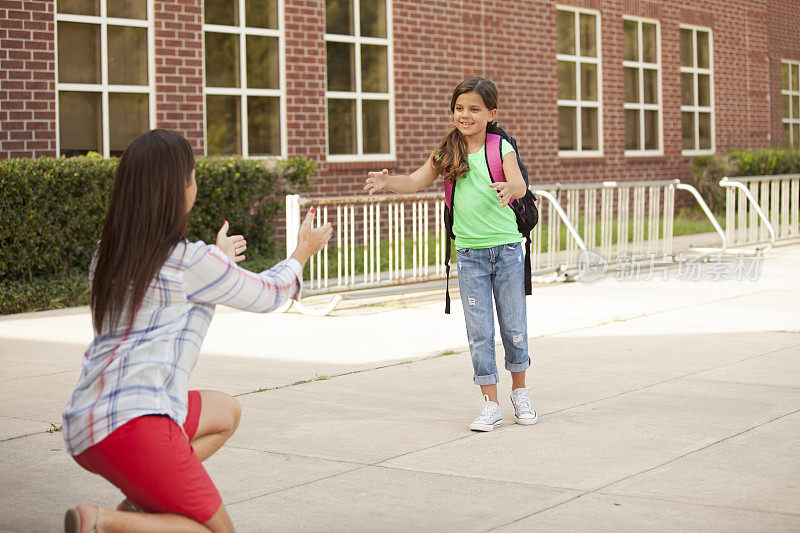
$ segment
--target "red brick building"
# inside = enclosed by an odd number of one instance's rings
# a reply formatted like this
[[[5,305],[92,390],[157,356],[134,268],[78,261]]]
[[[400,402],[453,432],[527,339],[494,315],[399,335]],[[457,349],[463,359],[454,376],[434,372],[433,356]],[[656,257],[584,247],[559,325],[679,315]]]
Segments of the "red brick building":
[[[493,80],[500,90],[500,124],[518,138],[522,155],[536,183],[679,178],[688,175],[687,158],[694,154],[800,143],[800,2],[796,0],[601,0],[477,2],[440,2],[419,0],[0,0],[0,158],[81,154],[89,150],[116,155],[139,133],[153,127],[175,129],[188,137],[198,154],[239,154],[251,157],[304,155],[319,162],[317,194],[347,194],[359,191],[366,171],[386,167],[395,172],[414,171],[449,125],[449,95],[464,77],[480,74]]]

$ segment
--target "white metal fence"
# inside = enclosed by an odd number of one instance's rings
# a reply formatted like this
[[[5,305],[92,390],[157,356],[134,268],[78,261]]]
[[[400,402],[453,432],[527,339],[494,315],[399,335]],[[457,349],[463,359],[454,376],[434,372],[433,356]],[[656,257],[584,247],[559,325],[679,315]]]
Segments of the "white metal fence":
[[[335,227],[335,236],[327,246],[309,261],[304,290],[307,295],[396,285],[444,278],[445,246],[449,246],[443,222],[444,197],[440,192],[428,194],[363,196],[311,199],[293,195],[286,198],[286,241],[288,254],[294,249],[302,214],[312,207],[316,207],[316,224],[331,222]],[[533,275],[540,275],[578,268],[581,251],[598,252],[610,265],[624,257],[628,260],[665,258],[672,255],[673,217],[676,188],[690,190],[709,215],[706,205],[695,189],[676,180],[617,183],[551,185],[535,188],[534,193],[539,197],[540,223],[533,231],[531,248]],[[724,246],[725,236],[717,225]],[[457,277],[457,269],[452,269],[451,274]]]
[[[778,241],[785,241],[800,238],[800,174],[787,175],[757,176],[723,178],[719,184],[726,189],[726,237],[728,246],[752,246],[764,245],[760,251],[767,251]]]

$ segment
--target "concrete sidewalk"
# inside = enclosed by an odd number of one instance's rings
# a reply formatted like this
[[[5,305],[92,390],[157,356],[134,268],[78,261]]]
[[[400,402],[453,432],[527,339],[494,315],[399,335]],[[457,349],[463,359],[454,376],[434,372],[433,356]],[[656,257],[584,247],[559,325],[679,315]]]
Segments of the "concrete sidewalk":
[[[352,303],[327,318],[292,314],[255,315],[219,308],[191,382],[194,388],[214,388],[238,395],[244,415],[236,436],[206,464],[239,530],[443,531],[796,531],[800,530],[800,355],[800,246],[777,248],[761,263],[758,281],[687,281],[674,270],[655,273],[657,279],[617,280],[612,272],[602,282],[537,286],[528,301],[533,366],[528,376],[540,423],[527,427],[514,425],[507,372],[500,377],[505,424],[491,433],[477,434],[466,429],[483,405],[472,376],[460,303],[454,299],[453,315],[444,316],[442,291]],[[65,453],[61,433],[46,431],[61,424],[60,413],[79,374],[81,356],[92,335],[87,308],[0,317],[0,479],[0,531],[57,531],[67,508],[86,501],[112,507],[123,497],[107,482],[80,469]],[[702,275],[721,277],[718,268],[709,265]]]

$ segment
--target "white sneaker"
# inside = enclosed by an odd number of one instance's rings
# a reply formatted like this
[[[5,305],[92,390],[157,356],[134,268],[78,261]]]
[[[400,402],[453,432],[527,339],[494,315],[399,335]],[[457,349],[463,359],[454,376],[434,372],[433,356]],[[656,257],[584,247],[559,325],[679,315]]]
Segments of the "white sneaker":
[[[515,412],[515,419],[516,423],[524,425],[531,425],[537,423],[537,416],[536,412],[533,408],[529,397],[528,388],[519,388],[512,391],[511,399]]]
[[[492,401],[491,402],[486,394],[484,397],[485,403],[484,407],[479,417],[474,420],[469,426],[470,430],[477,431],[490,431],[502,424],[502,413],[499,405]]]

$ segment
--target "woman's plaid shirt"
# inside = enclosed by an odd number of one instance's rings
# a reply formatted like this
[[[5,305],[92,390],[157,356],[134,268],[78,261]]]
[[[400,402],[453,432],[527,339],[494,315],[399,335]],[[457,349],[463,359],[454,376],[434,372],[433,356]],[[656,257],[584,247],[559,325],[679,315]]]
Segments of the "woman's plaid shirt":
[[[95,337],[84,355],[82,373],[72,396],[63,413],[65,441],[69,452],[76,455],[100,441],[128,421],[144,415],[161,414],[169,416],[181,427],[186,418],[189,379],[217,303],[252,312],[269,312],[289,298],[297,298],[301,289],[302,271],[300,263],[293,259],[281,261],[269,270],[256,274],[236,266],[218,247],[201,242],[191,243],[187,241],[177,245],[147,290],[130,331],[120,333],[103,331]],[[92,281],[93,265],[88,276]]]

